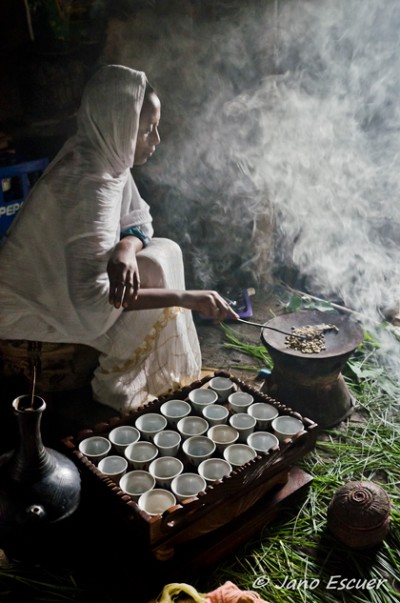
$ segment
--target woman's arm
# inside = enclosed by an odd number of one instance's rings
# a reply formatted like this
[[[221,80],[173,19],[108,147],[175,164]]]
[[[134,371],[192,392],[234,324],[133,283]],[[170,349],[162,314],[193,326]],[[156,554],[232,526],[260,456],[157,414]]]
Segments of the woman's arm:
[[[109,301],[115,308],[126,307],[127,303],[136,299],[140,288],[140,276],[135,255],[147,245],[153,234],[152,219],[149,205],[141,198],[131,173],[122,191],[120,223],[120,239],[113,251],[107,266],[107,271],[110,284]]]
[[[115,247],[111,255],[107,265],[107,272],[110,284],[109,295],[109,301],[115,308],[126,307],[137,298],[140,287],[140,277],[136,259],[136,255],[143,247],[143,242],[138,238],[134,236],[126,236],[119,241]]]
[[[136,300],[130,299],[125,309],[129,311],[177,306],[200,312],[202,314],[216,320],[237,319],[238,315],[234,312],[227,302],[217,292],[210,290],[181,290],[159,289],[141,289]]]

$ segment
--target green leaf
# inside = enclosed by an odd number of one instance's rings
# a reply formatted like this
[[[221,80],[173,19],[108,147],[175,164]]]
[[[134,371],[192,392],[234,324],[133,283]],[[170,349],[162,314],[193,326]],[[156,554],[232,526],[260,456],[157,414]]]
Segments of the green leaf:
[[[328,311],[332,311],[334,309],[331,302],[324,300],[316,300],[310,297],[305,294],[303,295],[293,294],[290,299],[288,303],[284,306],[287,313],[291,312],[295,312],[304,309],[311,309],[318,310],[322,312]]]

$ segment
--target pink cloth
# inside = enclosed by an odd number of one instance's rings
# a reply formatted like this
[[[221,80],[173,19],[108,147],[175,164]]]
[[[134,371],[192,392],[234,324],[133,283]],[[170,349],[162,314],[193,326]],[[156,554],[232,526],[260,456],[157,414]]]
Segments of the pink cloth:
[[[261,599],[257,593],[253,591],[241,590],[236,585],[229,581],[227,581],[221,586],[206,595],[206,603],[267,603],[265,600]]]

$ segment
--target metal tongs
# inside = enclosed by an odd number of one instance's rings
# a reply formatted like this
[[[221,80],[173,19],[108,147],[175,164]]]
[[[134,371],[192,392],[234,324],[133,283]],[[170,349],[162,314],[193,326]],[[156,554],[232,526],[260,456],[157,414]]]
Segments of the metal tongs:
[[[297,339],[305,340],[309,339],[309,336],[305,335],[298,335],[291,332],[287,332],[273,327],[268,326],[264,324],[257,323],[238,318],[238,322],[242,322],[242,323],[250,325],[259,327],[263,329],[267,329],[275,331],[287,336],[294,337],[299,338]]]
[[[238,318],[237,320],[245,324],[275,331],[287,336],[295,337],[301,340],[306,340],[310,337],[306,335],[299,335],[292,333],[287,332],[276,328],[253,322]],[[237,302],[228,298],[224,296],[224,298],[230,305],[234,309],[237,304]]]

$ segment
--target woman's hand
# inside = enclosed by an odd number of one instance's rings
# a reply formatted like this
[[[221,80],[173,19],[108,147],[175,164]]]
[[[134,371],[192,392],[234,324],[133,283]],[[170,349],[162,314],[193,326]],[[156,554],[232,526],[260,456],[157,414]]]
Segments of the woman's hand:
[[[219,294],[215,291],[209,290],[189,290],[182,293],[182,306],[198,312],[207,317],[212,318],[217,321],[222,321],[226,319],[233,319],[235,320],[239,318],[238,314],[231,308],[226,300]]]
[[[126,307],[133,301],[137,299],[140,286],[140,278],[136,258],[136,252],[141,248],[142,244],[139,240],[134,237],[125,237],[116,245],[108,262],[107,267],[107,271],[110,283],[109,301],[115,308]]]

